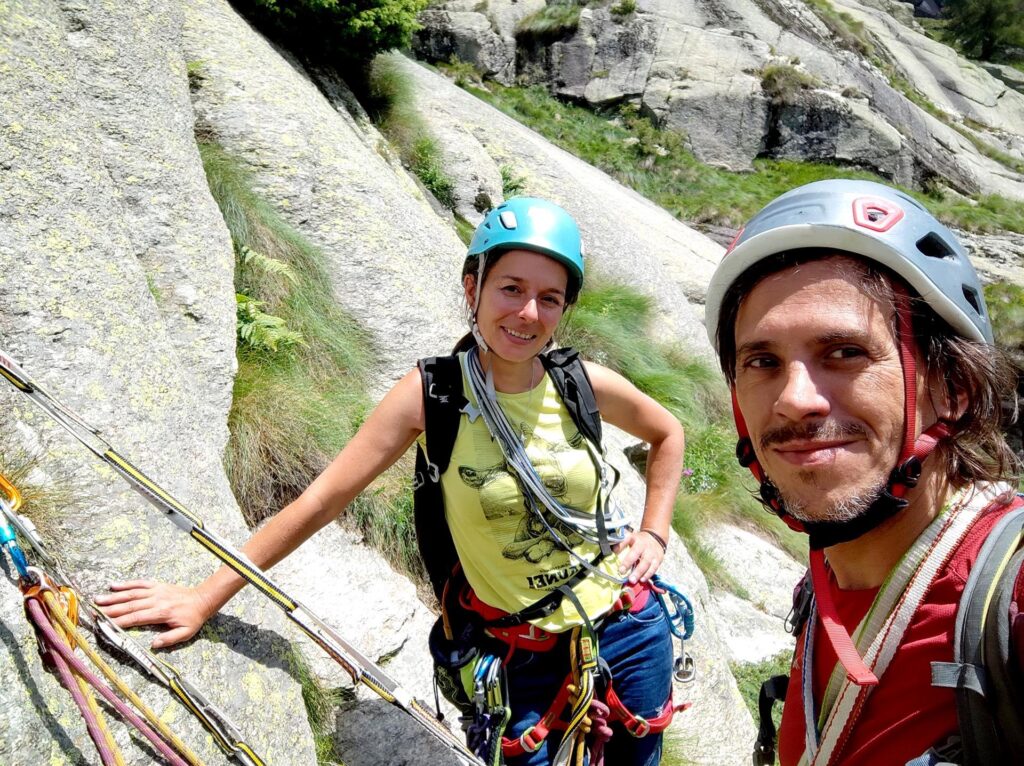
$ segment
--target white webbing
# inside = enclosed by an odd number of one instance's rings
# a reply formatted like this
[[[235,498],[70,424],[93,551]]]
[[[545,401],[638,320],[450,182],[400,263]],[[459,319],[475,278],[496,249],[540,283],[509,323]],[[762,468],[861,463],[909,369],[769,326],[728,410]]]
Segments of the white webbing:
[[[558,533],[543,512],[542,507],[560,522],[587,540],[602,547],[625,540],[628,521],[622,509],[609,497],[616,481],[608,476],[610,469],[589,441],[584,439],[599,479],[597,506],[594,514],[564,506],[550,494],[528,456],[519,436],[508,420],[498,402],[490,370],[485,377],[480,361],[478,349],[473,348],[465,355],[470,392],[476,401],[488,430],[499,445],[506,462],[506,466],[519,485],[529,511],[539,520],[555,542],[584,567],[607,579],[620,583],[624,581],[594,567],[584,558],[575,553],[562,534]]]
[[[875,601],[855,632],[855,645],[869,667],[880,680],[894,656],[926,592],[981,512],[1008,488],[1000,484],[981,484],[961,491],[951,502],[949,511],[940,515],[925,529],[884,582]],[[875,687],[859,687],[846,678],[837,666],[833,671],[824,697],[820,715],[824,720],[817,752],[804,752],[800,765],[827,766]],[[804,705],[811,696],[803,683]],[[806,631],[814,630],[814,622],[809,621]],[[813,662],[813,652],[802,661]],[[804,646],[811,648],[811,640]],[[814,739],[808,736],[808,745]]]

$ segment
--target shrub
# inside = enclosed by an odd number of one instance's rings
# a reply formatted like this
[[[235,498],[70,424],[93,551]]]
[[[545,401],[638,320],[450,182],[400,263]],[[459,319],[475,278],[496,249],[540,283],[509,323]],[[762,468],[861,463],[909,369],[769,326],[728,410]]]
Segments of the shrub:
[[[499,169],[502,183],[502,192],[505,199],[512,197],[519,196],[524,193],[526,185],[526,179],[518,174],[513,166],[509,164],[502,164]]]
[[[635,12],[636,8],[636,4],[635,0],[619,0],[619,2],[609,8],[611,14],[616,17],[623,18]]]
[[[284,36],[297,53],[350,62],[367,62],[378,52],[408,46],[412,34],[418,27],[416,15],[428,5],[426,0],[236,0],[242,10]]]

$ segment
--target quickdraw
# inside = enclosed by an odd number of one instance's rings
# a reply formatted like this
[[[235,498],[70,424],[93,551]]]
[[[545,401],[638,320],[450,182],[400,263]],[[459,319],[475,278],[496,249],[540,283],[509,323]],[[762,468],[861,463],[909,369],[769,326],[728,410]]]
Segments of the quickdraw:
[[[39,573],[60,592],[75,599],[74,622],[85,626],[102,646],[130,659],[151,678],[177,697],[191,714],[207,729],[222,752],[241,766],[265,766],[265,762],[225,714],[212,703],[171,664],[159,658],[138,643],[106,616],[92,600],[81,598],[82,590],[71,575],[67,574],[60,563],[50,552],[33,523],[26,517],[17,513],[23,501],[20,492],[0,473],[0,539],[13,560],[24,562],[24,570],[16,564],[23,589],[40,581]],[[17,535],[29,544],[40,567],[28,567],[24,553],[18,545]],[[88,642],[79,640],[75,644],[89,650]]]
[[[237,549],[205,526],[202,521],[144,473],[119,454],[100,436],[100,432],[36,384],[10,356],[0,350],[0,374],[125,480],[151,504],[227,566],[272,601],[304,632],[348,672],[356,684],[362,683],[388,702],[405,712],[433,736],[451,750],[462,763],[481,766],[481,762],[458,737],[432,715],[426,706],[415,698],[305,606],[290,596],[268,575]]]

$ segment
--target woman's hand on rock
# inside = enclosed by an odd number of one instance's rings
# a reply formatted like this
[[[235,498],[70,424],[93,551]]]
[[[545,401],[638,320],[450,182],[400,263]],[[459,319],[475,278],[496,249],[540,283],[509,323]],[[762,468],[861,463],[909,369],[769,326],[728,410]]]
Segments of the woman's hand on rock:
[[[109,593],[97,596],[94,601],[119,627],[124,628],[152,625],[165,625],[170,629],[157,635],[151,643],[152,649],[165,648],[187,640],[192,637],[212,614],[207,598],[197,589],[151,580],[134,580],[111,584]]]

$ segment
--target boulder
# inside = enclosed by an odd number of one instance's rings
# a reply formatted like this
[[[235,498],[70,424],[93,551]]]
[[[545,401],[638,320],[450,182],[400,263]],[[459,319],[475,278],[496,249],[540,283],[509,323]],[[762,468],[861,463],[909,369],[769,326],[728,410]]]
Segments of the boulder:
[[[759,73],[769,54],[769,46],[754,39],[738,36],[724,30],[699,30],[683,27],[674,30],[675,34],[661,39],[642,99],[643,108],[653,116],[657,124],[684,133],[688,147],[700,161],[732,170],[749,169],[754,158],[762,152],[768,121],[768,101],[762,91]]]
[[[629,99],[635,99],[643,94],[653,61],[657,37],[655,28],[634,18],[620,20],[605,9],[586,8],[581,12],[578,30],[571,38],[551,45],[551,69],[559,74],[555,89],[557,95],[577,100],[599,107]]]
[[[484,13],[428,9],[420,14],[421,29],[414,34],[413,49],[418,55],[429,61],[447,62],[453,57],[472,64],[484,75],[506,85],[513,84],[515,73],[515,39],[503,37],[492,28],[491,22]]]
[[[825,162],[837,161],[853,165],[862,164],[875,169],[887,177],[906,183],[912,180],[912,169],[905,153],[901,134],[861,100],[845,98],[831,91],[816,89],[799,91],[772,107],[767,150],[772,157]]]
[[[0,139],[0,274],[0,346],[15,356],[33,378],[102,431],[111,444],[227,538],[242,541],[248,534],[221,467],[234,371],[234,261],[230,239],[208,188],[194,140],[185,61],[181,54],[182,13],[177,5],[155,0],[128,4],[77,4],[29,0],[0,17],[2,56]],[[9,386],[2,388],[0,404],[9,427],[5,450],[27,449],[40,455],[31,481],[46,486],[66,475],[78,502],[56,518],[35,519],[46,540],[90,596],[112,581],[149,576],[192,584],[213,571],[217,563]],[[304,765],[316,760],[298,681],[292,675],[283,617],[268,601],[244,592],[193,640],[165,656],[238,725],[252,747],[270,763]],[[0,672],[7,681],[0,703],[0,763],[24,766],[46,763],[100,763],[70,696],[42,668],[17,590],[7,577],[0,578]],[[114,662],[119,672],[208,765],[228,763],[207,733],[173,697],[130,667]],[[130,765],[152,764],[152,752],[137,745],[122,725],[111,725]]]

